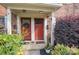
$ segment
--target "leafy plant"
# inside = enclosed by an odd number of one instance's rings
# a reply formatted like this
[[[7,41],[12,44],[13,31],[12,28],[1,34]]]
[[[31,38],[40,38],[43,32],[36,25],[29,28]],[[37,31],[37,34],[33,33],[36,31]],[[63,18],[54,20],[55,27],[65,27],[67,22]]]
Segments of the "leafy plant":
[[[66,47],[62,44],[63,45],[57,44],[54,49],[53,51],[52,49],[52,54],[59,55],[65,55],[69,54],[69,47]]]
[[[13,55],[18,54],[16,53],[20,51],[21,48],[22,50],[22,42],[21,44],[22,40],[22,39],[21,35],[15,35],[17,34],[11,35],[10,35],[2,34],[4,35],[0,35],[0,55]]]
[[[62,44],[57,44],[54,48],[53,50],[52,48],[51,54],[56,55],[79,55],[79,49],[75,47],[71,47],[71,48],[67,46],[65,46]]]

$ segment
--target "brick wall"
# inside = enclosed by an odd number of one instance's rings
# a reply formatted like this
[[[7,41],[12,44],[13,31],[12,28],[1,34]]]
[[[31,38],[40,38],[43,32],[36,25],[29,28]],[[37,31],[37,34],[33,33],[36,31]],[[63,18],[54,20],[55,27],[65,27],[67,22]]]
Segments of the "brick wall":
[[[0,16],[5,16],[6,14],[6,8],[1,5],[0,6]]]
[[[71,17],[76,18],[78,18],[79,14],[79,4],[77,3],[73,4],[64,4],[60,9],[55,12],[55,17],[58,19],[62,19],[60,18],[64,19],[62,18],[67,18],[71,16]]]

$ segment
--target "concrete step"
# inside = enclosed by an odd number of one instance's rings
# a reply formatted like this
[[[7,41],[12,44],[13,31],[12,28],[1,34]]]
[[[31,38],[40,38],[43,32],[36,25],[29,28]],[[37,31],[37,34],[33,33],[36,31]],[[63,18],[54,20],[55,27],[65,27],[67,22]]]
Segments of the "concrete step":
[[[26,44],[28,45],[24,45],[24,49],[27,50],[38,50],[42,49],[47,45],[43,44]]]
[[[36,44],[32,43],[30,44],[26,44],[22,47],[24,47],[24,54],[27,55],[40,55],[40,49],[42,49],[47,45],[43,44]]]
[[[27,52],[26,50],[24,54],[27,55],[40,55],[40,50],[27,50]]]

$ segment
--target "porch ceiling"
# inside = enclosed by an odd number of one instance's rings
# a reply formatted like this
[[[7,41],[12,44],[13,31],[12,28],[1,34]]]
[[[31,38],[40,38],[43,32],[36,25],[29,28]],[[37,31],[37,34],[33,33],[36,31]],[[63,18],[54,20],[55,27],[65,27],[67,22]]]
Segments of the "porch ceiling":
[[[11,9],[12,12],[17,15],[21,17],[43,17],[43,18],[51,14],[50,12],[40,11],[27,10],[21,10]]]

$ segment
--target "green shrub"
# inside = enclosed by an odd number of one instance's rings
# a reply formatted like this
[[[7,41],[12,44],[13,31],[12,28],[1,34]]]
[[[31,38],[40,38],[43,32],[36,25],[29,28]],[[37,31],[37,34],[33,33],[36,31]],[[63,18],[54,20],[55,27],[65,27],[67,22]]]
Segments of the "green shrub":
[[[21,45],[22,39],[21,35],[15,35],[17,34],[12,35],[8,35],[4,34],[5,35],[0,35],[0,55],[13,55],[17,54],[18,50],[19,52],[22,47],[22,43]]]
[[[71,47],[70,50],[70,55],[79,55],[79,49],[75,47]]]
[[[57,55],[65,55],[69,54],[69,47],[65,47],[62,43],[62,45],[58,44],[54,47],[54,50],[52,50],[52,54]]]
[[[79,55],[79,49],[75,47],[71,47],[71,48],[67,46],[65,46],[62,44],[57,44],[54,48],[53,50],[52,48],[51,54],[56,55]]]

